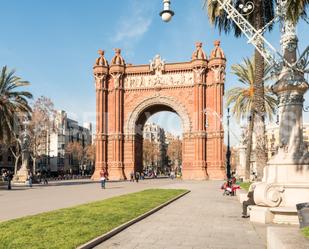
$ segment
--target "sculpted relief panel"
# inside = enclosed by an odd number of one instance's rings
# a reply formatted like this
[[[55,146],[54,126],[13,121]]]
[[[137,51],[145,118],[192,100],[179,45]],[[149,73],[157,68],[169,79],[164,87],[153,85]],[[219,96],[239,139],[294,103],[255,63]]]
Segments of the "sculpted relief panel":
[[[162,87],[185,86],[190,86],[194,84],[193,80],[193,76],[192,72],[172,73],[164,73],[165,69],[165,61],[161,59],[160,55],[156,55],[153,60],[151,60],[149,65],[150,71],[154,74],[142,75],[127,75],[124,81],[124,85],[125,89],[148,88]]]
[[[125,89],[145,88],[162,87],[184,86],[191,86],[194,84],[193,79],[193,74],[190,72],[186,72],[184,73],[162,74],[149,75],[141,76],[127,76],[124,81],[124,85]]]

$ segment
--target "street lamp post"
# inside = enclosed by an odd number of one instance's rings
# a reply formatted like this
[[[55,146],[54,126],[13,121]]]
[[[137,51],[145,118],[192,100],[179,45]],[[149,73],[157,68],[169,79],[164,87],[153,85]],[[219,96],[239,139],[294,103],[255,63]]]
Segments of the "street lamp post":
[[[170,0],[163,0],[163,11],[160,12],[160,15],[163,21],[165,22],[169,22],[172,18],[174,16],[174,12],[170,9]]]
[[[229,127],[230,119],[230,109],[228,106],[227,111],[227,145],[226,158],[226,162],[227,178],[230,179],[231,177],[231,169],[230,160],[231,156],[230,143],[230,131]]]

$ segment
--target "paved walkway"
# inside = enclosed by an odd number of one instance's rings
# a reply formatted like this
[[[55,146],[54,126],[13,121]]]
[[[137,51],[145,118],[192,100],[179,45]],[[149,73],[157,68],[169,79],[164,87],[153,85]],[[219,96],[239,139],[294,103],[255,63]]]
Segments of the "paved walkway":
[[[155,249],[186,249],[191,248],[206,249],[210,248],[215,249],[257,249],[266,248],[266,232],[264,226],[253,225],[246,219],[240,218],[240,204],[235,197],[223,196],[219,189],[220,183],[213,181],[208,182],[182,182],[168,186],[174,188],[183,188],[190,189],[192,192],[156,213],[130,227],[107,241],[96,247],[96,249]]]

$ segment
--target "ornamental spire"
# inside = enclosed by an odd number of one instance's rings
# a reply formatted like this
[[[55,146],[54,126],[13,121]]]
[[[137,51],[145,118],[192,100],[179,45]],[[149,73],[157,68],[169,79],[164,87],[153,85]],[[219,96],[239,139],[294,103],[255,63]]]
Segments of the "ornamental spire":
[[[95,66],[108,66],[108,63],[105,57],[104,56],[104,50],[99,49],[98,52],[98,53],[100,56],[100,57],[96,59]]]
[[[225,59],[225,56],[223,51],[220,46],[220,42],[221,41],[217,40],[215,42],[214,40],[214,45],[215,47],[212,51],[210,57],[210,59],[217,58],[221,59]]]
[[[192,56],[192,60],[200,59],[201,60],[206,60],[207,58],[207,57],[205,53],[202,48],[202,42],[196,42],[195,45],[196,45],[196,49],[193,53]]]
[[[111,65],[125,65],[125,62],[121,55],[121,49],[117,48],[115,50],[115,55],[112,60],[111,63]]]

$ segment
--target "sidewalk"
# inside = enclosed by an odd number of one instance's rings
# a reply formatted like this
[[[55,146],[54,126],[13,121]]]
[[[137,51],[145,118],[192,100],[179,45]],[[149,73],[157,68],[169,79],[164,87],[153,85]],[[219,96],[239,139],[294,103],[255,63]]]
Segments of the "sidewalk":
[[[116,248],[127,249],[140,248],[155,249],[183,249],[192,248],[205,249],[209,248],[216,249],[257,249],[266,248],[266,230],[265,226],[251,224],[248,219],[241,219],[241,207],[236,197],[224,196],[219,188],[221,184],[215,181],[207,182],[179,182],[168,187],[173,188],[183,188],[190,189],[192,192],[151,216],[132,226],[122,232],[96,247],[98,249]]]

